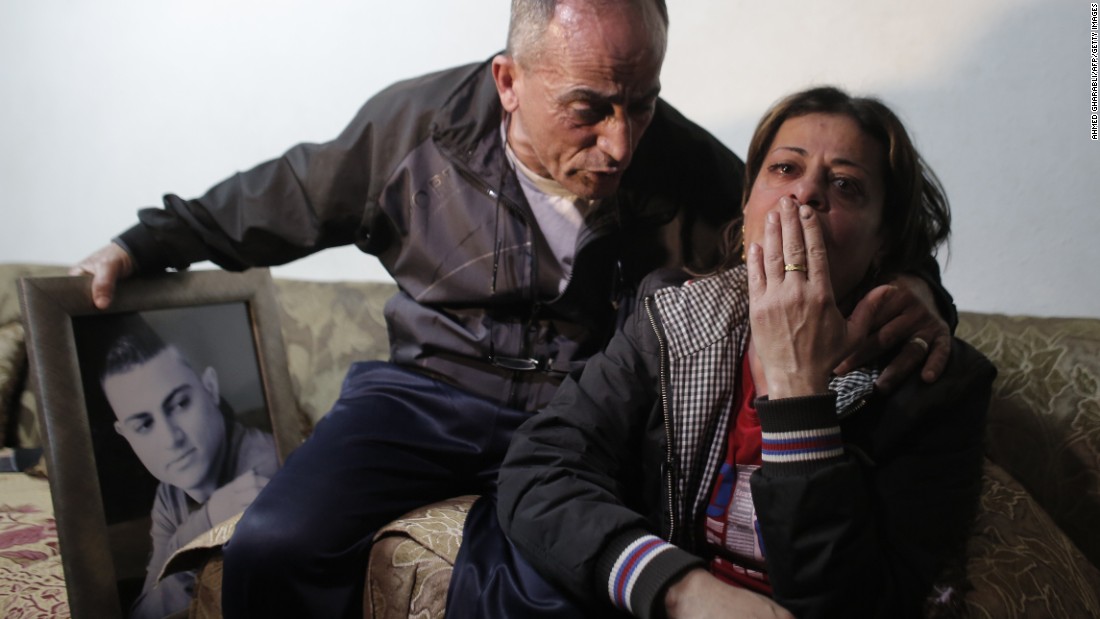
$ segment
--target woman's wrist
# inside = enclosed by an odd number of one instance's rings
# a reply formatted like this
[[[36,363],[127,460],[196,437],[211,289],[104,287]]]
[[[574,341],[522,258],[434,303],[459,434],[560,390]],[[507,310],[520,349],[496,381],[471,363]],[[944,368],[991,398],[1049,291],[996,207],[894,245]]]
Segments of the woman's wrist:
[[[829,378],[813,378],[809,375],[795,374],[781,374],[773,379],[771,375],[768,375],[768,395],[770,400],[818,395],[822,395],[828,393]]]
[[[777,399],[770,395],[756,400],[756,406],[761,424],[762,436],[762,461],[765,470],[772,476],[802,475],[844,457],[843,438],[836,415],[836,392],[829,391],[823,394]]]

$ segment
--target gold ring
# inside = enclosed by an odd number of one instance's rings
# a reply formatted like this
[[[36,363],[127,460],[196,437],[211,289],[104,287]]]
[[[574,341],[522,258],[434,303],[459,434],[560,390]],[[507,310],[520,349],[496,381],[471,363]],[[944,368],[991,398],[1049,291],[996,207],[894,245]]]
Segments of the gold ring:
[[[784,269],[785,272],[799,271],[804,272],[808,272],[807,266],[802,264],[785,264]]]
[[[909,344],[914,344],[921,348],[923,352],[927,353],[929,346],[927,341],[920,337],[914,337],[909,340]]]

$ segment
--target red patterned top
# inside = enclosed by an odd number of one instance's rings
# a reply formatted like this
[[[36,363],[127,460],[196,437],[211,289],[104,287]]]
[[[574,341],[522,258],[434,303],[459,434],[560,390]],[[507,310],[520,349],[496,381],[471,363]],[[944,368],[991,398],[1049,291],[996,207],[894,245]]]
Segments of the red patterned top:
[[[749,485],[749,477],[762,463],[762,449],[760,421],[754,406],[755,390],[747,355],[742,360],[741,380],[735,395],[725,459],[719,471],[704,517],[705,548],[711,555],[709,569],[718,578],[733,585],[771,595],[771,586],[767,577],[763,546]]]

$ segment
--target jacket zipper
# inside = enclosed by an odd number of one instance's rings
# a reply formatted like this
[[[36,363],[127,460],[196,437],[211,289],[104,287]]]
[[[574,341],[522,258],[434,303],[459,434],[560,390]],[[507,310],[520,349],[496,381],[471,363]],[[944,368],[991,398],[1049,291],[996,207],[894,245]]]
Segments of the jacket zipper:
[[[837,416],[838,422],[847,418],[848,417],[853,415],[865,408],[868,404],[868,397],[861,397],[858,401],[850,405]]]
[[[658,328],[651,306],[652,296],[646,296],[644,303],[648,319],[658,341],[659,347],[659,385],[665,433],[666,437],[666,462],[665,460],[669,517],[669,525],[668,542],[674,538],[676,526],[676,518],[674,508],[674,480],[673,475],[675,468],[673,460],[672,449],[673,444],[668,402],[667,385],[666,351],[665,342]]]
[[[538,253],[532,249],[529,277],[531,279],[528,292],[530,299],[529,317],[521,329],[521,343],[520,357],[497,357],[491,350],[490,362],[499,367],[516,371],[528,371],[539,369],[538,361],[531,357],[532,343],[529,339],[530,324],[541,304],[538,298]],[[508,167],[506,162],[502,163],[501,183],[495,188],[475,173],[463,162],[455,158],[450,159],[462,175],[476,187],[495,202],[498,209],[501,203],[523,222],[528,237],[534,234],[534,226],[527,214],[516,204],[503,195],[503,179]],[[494,292],[499,265],[498,256],[494,255],[490,287]],[[518,381],[513,380],[510,388],[509,403],[513,405]],[[496,236],[500,230],[494,230],[494,252],[499,251],[501,241]]]

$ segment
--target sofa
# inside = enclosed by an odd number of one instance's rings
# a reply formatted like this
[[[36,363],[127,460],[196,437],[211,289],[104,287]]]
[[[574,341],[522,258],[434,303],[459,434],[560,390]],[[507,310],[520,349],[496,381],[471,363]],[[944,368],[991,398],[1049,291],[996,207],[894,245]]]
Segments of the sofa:
[[[961,312],[958,334],[987,355],[999,369],[988,422],[987,449],[979,513],[967,547],[965,583],[958,595],[943,595],[952,604],[929,602],[926,616],[1021,617],[1100,617],[1100,437],[1100,318],[1049,318]],[[6,448],[0,459],[20,464],[21,472],[0,473],[0,617],[69,617],[62,562],[49,494],[48,474],[39,463],[23,462],[42,443],[32,378],[28,374],[16,283],[20,277],[65,274],[62,266],[0,264],[0,440]],[[337,393],[344,372],[353,360],[386,358],[388,350],[381,309],[395,288],[390,283],[314,282],[275,278],[285,349],[303,437],[324,414]],[[455,497],[408,513],[380,531],[370,559],[364,603],[367,618],[442,617],[450,569],[460,544],[463,518],[475,497]],[[220,546],[232,532],[231,520],[178,552],[168,569],[199,569],[198,585],[189,613],[191,617],[220,617]]]

